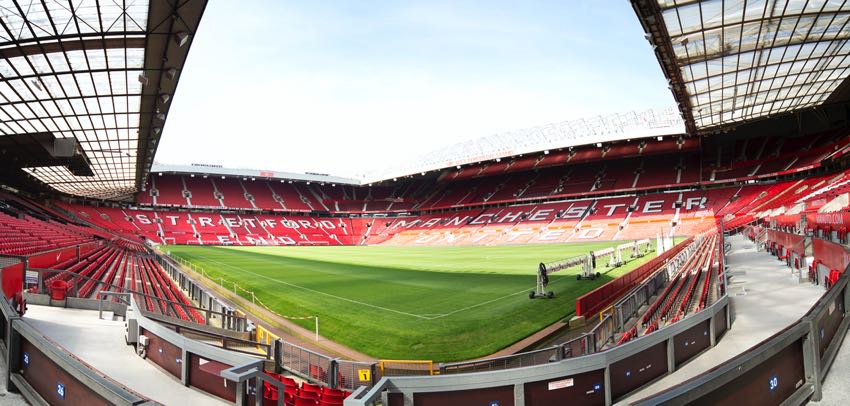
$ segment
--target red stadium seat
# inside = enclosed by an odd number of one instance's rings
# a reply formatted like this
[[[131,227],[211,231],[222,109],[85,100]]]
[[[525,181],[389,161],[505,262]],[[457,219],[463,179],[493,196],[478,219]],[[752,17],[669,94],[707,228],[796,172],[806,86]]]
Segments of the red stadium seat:
[[[305,397],[295,397],[295,399],[294,406],[318,406],[319,404],[319,400],[317,399]]]
[[[328,387],[322,387],[321,391],[323,396],[329,395],[334,396],[344,396],[344,392],[341,390]]]
[[[306,390],[302,389],[299,393],[298,396],[304,398],[315,399],[317,400],[321,398],[321,393],[317,391]]]

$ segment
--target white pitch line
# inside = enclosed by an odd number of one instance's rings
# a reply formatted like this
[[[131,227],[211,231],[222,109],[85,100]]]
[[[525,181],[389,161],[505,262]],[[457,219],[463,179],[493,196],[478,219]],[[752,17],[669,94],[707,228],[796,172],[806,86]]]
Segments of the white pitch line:
[[[484,302],[469,306],[453,311],[449,313],[443,314],[436,317],[428,318],[428,320],[432,320],[448,316],[467,310],[481,306],[513,296],[523,293],[529,292],[528,288],[521,291],[514,293],[509,294],[501,297],[489,300]],[[562,278],[551,282],[549,285],[556,283],[561,280],[565,279],[567,278]],[[532,286],[531,289],[535,289],[535,286]]]
[[[513,293],[497,298],[493,299],[473,305],[458,309],[449,313],[444,314],[428,319],[432,320],[448,316],[467,310],[481,306],[513,296],[522,293],[526,293],[530,290],[525,289],[519,292]]]
[[[260,274],[247,270],[243,268],[224,263],[208,258],[203,259],[236,269],[279,283],[331,297],[357,304],[395,313],[414,317],[426,320],[433,320],[453,315],[457,313],[475,308],[526,292],[534,288],[534,286],[515,293],[513,293],[453,311],[449,313],[441,314],[429,314],[419,315],[396,310],[334,295],[308,288],[295,284],[283,281]],[[550,285],[556,283],[561,280],[566,278],[561,279],[550,282]]]
[[[345,301],[382,310],[395,313],[419,318],[421,319],[430,320],[431,318],[419,315],[391,309],[380,306],[362,302],[355,300],[342,297],[308,288],[295,284],[273,278],[247,270],[243,268],[224,263],[208,258],[203,259],[210,261],[239,270],[271,281],[301,289]]]

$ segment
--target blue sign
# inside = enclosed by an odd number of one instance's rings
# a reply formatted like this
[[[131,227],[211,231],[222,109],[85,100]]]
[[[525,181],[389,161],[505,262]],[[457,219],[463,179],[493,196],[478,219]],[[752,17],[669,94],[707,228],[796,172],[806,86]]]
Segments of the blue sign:
[[[25,367],[28,367],[29,363],[29,357],[28,352],[24,352],[23,355],[23,362]]]
[[[770,391],[773,391],[777,389],[779,385],[778,382],[778,375],[773,375],[769,380],[769,387]]]
[[[63,384],[61,383],[57,383],[57,393],[60,399],[65,399],[65,388]]]

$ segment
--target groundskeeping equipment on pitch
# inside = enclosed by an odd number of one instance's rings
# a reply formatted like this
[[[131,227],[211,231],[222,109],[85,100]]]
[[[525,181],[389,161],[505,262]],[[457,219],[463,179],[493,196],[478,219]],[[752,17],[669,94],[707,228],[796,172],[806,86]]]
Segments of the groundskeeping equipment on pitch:
[[[594,279],[600,275],[594,272],[590,255],[585,254],[554,262],[546,263],[540,263],[538,267],[537,277],[537,281],[535,290],[529,292],[529,299],[540,298],[554,298],[555,294],[554,291],[546,291],[549,281],[549,275],[556,272],[569,268],[580,265],[582,266],[582,274],[578,276],[580,280],[582,276],[590,279]]]
[[[582,272],[576,276],[576,280],[594,280],[602,275],[596,271],[597,263],[605,257],[609,258],[607,268],[615,268],[623,265],[632,259],[642,257],[652,250],[651,240],[645,239],[630,242],[614,247],[606,248],[563,260],[547,263],[540,263],[538,267],[536,289],[529,292],[529,298],[554,298],[554,291],[546,291],[550,274],[569,268],[582,265]],[[628,255],[622,255],[627,251]]]

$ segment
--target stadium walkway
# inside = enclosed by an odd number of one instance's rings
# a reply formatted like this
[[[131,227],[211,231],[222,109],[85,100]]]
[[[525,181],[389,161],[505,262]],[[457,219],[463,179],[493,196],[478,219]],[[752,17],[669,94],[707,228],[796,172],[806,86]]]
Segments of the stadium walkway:
[[[822,399],[818,402],[812,402],[813,404],[822,405],[850,405],[850,391],[848,391],[847,384],[850,383],[850,341],[849,336],[845,336],[841,347],[823,383],[822,390]]]
[[[702,373],[730,359],[786,327],[803,316],[824,292],[822,288],[805,282],[799,283],[792,281],[789,268],[765,252],[757,252],[753,243],[739,235],[728,239],[733,245],[727,257],[730,276],[729,285],[733,314],[733,325],[721,339],[715,347],[711,348],[672,374],[663,378],[626,398],[617,404],[627,404],[673,386]]]
[[[24,320],[45,335],[58,343],[84,361],[116,381],[157,402],[167,405],[227,405],[224,401],[183,385],[179,381],[150,362],[142,359],[135,352],[133,347],[126,345],[124,339],[125,329],[123,320],[112,320],[112,312],[104,312],[104,319],[99,319],[97,311],[82,310],[33,305],[29,305]]]
[[[5,379],[0,379],[0,406],[23,405],[27,403],[20,394],[8,391]],[[0,372],[0,376],[5,377],[8,366],[8,364],[5,351],[0,351]]]

